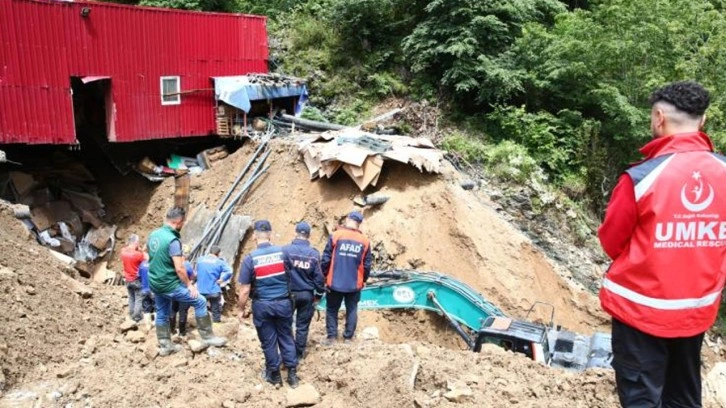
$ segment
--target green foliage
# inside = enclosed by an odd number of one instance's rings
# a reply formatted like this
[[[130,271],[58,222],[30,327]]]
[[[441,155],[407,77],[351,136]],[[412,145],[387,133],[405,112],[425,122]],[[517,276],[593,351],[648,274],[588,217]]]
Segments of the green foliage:
[[[489,148],[490,147],[481,140],[458,133],[453,133],[445,137],[442,142],[442,148],[447,151],[459,153],[468,163],[475,163],[484,164],[486,157],[486,153]]]
[[[535,159],[530,156],[526,148],[510,140],[504,140],[488,149],[485,154],[486,163],[487,167],[493,175],[503,181],[522,183],[533,181],[539,182],[544,181],[544,177]]]
[[[425,7],[426,16],[403,41],[403,51],[410,62],[412,71],[427,76],[429,80],[442,86],[448,94],[458,99],[460,103],[471,107],[493,101],[504,99],[514,91],[521,90],[519,77],[521,73],[510,65],[508,51],[526,23],[537,21],[546,22],[556,14],[565,10],[563,4],[555,0],[514,0],[510,1],[488,0],[432,0]]]
[[[719,144],[725,139],[719,130],[726,125],[724,92],[726,88],[719,75],[726,67],[726,16],[706,0],[607,0],[598,3],[588,11],[577,10],[559,15],[554,26],[550,28],[541,24],[528,24],[512,49],[513,63],[524,71],[521,86],[525,91],[517,97],[525,103],[529,111],[539,114],[543,112],[556,114],[564,109],[581,114],[584,119],[598,123],[599,129],[584,139],[575,155],[584,154],[590,163],[585,165],[590,195],[597,199],[602,195],[604,181],[611,185],[625,165],[637,157],[637,148],[649,138],[648,96],[656,88],[668,82],[685,79],[695,79],[707,86],[715,96],[709,115],[709,127]]]

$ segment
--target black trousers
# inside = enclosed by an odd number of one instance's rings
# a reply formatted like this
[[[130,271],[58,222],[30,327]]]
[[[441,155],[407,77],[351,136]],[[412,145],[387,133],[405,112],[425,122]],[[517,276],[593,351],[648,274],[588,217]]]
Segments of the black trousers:
[[[659,338],[642,332],[613,318],[612,323],[612,344],[614,356],[613,366],[615,370],[617,387],[621,405],[625,408],[702,408],[701,393],[701,347],[704,333],[686,338]]]

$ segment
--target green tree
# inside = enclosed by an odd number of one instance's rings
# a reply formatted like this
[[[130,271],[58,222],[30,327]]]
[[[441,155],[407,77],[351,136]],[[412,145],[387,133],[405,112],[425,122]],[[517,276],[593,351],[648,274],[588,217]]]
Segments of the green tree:
[[[555,14],[566,11],[564,5],[557,0],[432,0],[425,7],[426,16],[403,41],[403,49],[414,73],[423,75],[431,82],[441,87],[444,92],[455,97],[461,107],[472,109],[492,102],[505,100],[514,91],[521,90],[520,72],[511,66],[508,51],[526,23],[535,22],[549,23]]]

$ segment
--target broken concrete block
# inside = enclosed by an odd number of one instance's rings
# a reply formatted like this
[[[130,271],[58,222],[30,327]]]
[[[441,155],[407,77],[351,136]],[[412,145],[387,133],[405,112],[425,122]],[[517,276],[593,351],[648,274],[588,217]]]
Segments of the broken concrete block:
[[[312,384],[303,384],[296,388],[288,388],[286,396],[286,401],[285,406],[289,408],[294,407],[304,407],[316,405],[321,402],[321,396]]]

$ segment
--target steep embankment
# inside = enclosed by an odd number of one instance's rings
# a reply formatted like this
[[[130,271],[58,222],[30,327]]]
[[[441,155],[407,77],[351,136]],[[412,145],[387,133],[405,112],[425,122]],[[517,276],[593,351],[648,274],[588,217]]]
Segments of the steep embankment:
[[[392,197],[383,206],[364,210],[365,220],[362,228],[374,244],[379,265],[435,271],[451,275],[474,287],[509,314],[521,317],[534,301],[540,301],[555,305],[557,323],[574,330],[589,333],[604,327],[605,319],[592,295],[565,275],[517,229],[507,222],[475,192],[462,190],[457,181],[459,175],[447,164],[443,175],[420,174],[415,168],[387,162],[379,183],[379,193]],[[275,243],[286,243],[294,236],[294,223],[304,219],[313,224],[312,243],[322,250],[327,234],[324,225],[332,226],[354,208],[352,200],[359,192],[353,183],[342,173],[329,180],[311,182],[292,142],[276,141],[271,145],[275,152],[269,159],[270,169],[237,212],[272,221]],[[131,207],[116,193],[118,186],[103,196],[110,210],[123,226],[121,233],[133,231],[146,234],[160,223],[167,207],[172,205],[173,181],[168,179],[155,190],[146,207]],[[192,179],[191,208],[203,202],[213,208],[245,164],[253,149],[246,146],[212,169]],[[244,250],[249,251],[253,244],[247,239]]]

